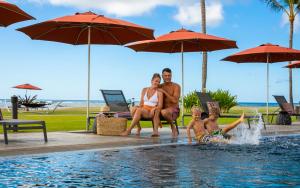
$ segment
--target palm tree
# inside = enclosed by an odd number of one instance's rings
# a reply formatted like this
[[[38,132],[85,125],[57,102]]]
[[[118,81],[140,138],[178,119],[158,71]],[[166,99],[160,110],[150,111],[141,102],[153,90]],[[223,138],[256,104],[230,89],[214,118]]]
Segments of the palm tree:
[[[290,24],[289,41],[289,47],[292,48],[293,46],[294,25],[294,21],[300,10],[300,0],[261,0],[264,2],[272,9],[277,12],[279,11],[283,12],[288,16]],[[292,69],[289,69],[289,99],[291,104],[293,105],[293,90],[292,73]],[[291,64],[291,62],[288,63]]]
[[[205,92],[206,90],[207,74],[207,52],[203,52],[202,70],[202,92]],[[206,34],[206,9],[205,0],[200,0],[201,8],[201,17],[202,21],[201,22],[202,29],[202,33]]]

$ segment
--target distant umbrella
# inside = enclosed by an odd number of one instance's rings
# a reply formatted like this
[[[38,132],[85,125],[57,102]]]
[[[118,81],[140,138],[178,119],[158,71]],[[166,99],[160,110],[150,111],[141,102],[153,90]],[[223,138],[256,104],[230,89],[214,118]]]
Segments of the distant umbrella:
[[[42,90],[42,89],[36,86],[34,86],[30,84],[21,84],[23,85],[19,85],[12,87],[15,88],[19,89],[34,90]]]
[[[27,90],[42,90],[42,89],[36,86],[34,86],[30,84],[22,84],[20,85],[15,86],[12,88],[21,89],[25,89],[26,90],[25,97],[26,99],[27,97]]]
[[[0,26],[6,27],[14,23],[23,21],[36,19],[25,12],[15,5],[4,1],[2,0],[0,0]]]
[[[286,66],[284,67],[288,68],[292,68],[290,69],[296,68],[300,68],[300,61],[296,61],[298,62],[293,62],[293,63]]]
[[[293,69],[300,68],[300,61],[296,61],[298,62],[293,62],[293,63],[286,66],[284,67],[287,68]],[[297,88],[297,87],[296,86],[296,88]]]

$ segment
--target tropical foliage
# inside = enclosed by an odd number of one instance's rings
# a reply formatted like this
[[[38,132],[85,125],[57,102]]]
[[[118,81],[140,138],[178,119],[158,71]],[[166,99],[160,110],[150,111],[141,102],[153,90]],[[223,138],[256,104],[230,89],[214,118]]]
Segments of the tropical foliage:
[[[33,97],[25,95],[25,97],[24,98],[20,96],[18,96],[18,100],[19,104],[32,104],[36,103],[37,95],[31,96]]]
[[[217,91],[213,92],[210,91],[209,93],[211,97],[212,97],[214,101],[218,101],[222,112],[228,113],[231,108],[238,105],[237,100],[237,96],[231,95],[229,91],[228,90],[224,90],[218,89]]]
[[[214,101],[218,101],[222,112],[228,113],[231,108],[238,105],[237,100],[237,96],[232,96],[228,90],[222,90],[220,89],[214,92],[212,91],[208,92]],[[196,93],[196,91],[193,91],[185,96],[184,99],[184,106],[187,112],[191,112],[190,111],[193,106],[197,106],[201,107],[201,104],[199,99]]]
[[[191,92],[184,97],[184,107],[187,112],[190,112],[192,107],[195,106],[201,107],[200,101],[196,93],[196,91],[192,91],[194,92]]]

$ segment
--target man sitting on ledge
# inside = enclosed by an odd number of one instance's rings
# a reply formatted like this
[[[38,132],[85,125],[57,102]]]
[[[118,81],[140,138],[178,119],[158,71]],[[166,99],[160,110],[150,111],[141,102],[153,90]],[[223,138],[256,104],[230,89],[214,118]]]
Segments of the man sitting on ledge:
[[[172,131],[172,136],[177,138],[178,134],[178,133],[176,128],[174,124],[174,120],[178,118],[180,113],[179,102],[181,88],[179,84],[172,82],[172,73],[171,69],[167,68],[164,68],[162,72],[162,76],[164,83],[159,86],[161,87],[157,90],[163,93],[163,109],[162,109],[160,114],[159,113],[155,114],[154,120],[155,118],[156,120],[160,119],[160,115],[166,120],[170,123]]]

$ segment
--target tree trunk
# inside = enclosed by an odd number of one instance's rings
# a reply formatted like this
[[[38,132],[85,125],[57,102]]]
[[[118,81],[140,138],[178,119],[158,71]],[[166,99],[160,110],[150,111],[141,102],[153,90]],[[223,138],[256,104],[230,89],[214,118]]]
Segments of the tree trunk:
[[[207,52],[203,52],[202,70],[202,92],[206,92],[207,73]],[[201,20],[202,29],[202,33],[206,34],[206,9],[205,0],[201,0],[200,2],[201,6],[201,16],[202,22]]]
[[[288,69],[289,71],[289,99],[292,106],[294,107],[293,98],[293,84],[292,73],[292,69]],[[294,26],[294,18],[290,18],[290,27],[289,42],[289,47],[292,48],[293,46],[293,42]],[[288,63],[291,64],[291,62]]]

